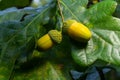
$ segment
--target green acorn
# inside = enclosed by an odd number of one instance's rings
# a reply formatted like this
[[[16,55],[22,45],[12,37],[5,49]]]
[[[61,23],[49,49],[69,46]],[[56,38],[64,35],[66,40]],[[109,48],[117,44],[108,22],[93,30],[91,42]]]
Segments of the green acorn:
[[[53,45],[57,43],[58,45],[62,40],[62,36],[61,32],[60,32],[56,30],[50,30],[49,32],[42,37],[38,39],[37,44],[39,49],[42,50],[47,50],[53,46]]]

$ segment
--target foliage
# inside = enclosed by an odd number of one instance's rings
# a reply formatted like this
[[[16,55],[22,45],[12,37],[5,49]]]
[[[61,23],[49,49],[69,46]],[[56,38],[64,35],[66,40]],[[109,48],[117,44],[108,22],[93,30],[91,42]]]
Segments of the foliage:
[[[120,20],[118,16],[115,17],[116,9],[120,9],[117,6],[118,2],[111,0],[105,0],[97,3],[88,7],[88,0],[60,0],[60,5],[65,20],[72,19],[74,19],[82,23],[88,27],[91,30],[92,34],[92,38],[87,42],[89,43],[80,43],[73,40],[67,36],[68,35],[63,34],[63,39],[61,44],[55,46],[47,51],[40,51],[38,50],[36,45],[36,41],[50,30],[52,29],[56,29],[61,30],[62,25],[63,25],[58,5],[57,0],[51,0],[51,2],[46,4],[45,6],[42,6],[38,8],[27,7],[20,9],[18,9],[14,7],[10,8],[0,11],[0,80],[73,80],[71,79],[78,80],[76,79],[85,80],[91,80],[95,74],[94,80],[101,80],[105,78],[103,75],[109,72],[114,69],[110,67],[117,66],[118,66],[117,69],[120,65],[120,55],[119,57],[120,51]],[[1,9],[5,8],[6,7],[5,6],[1,7],[0,8]],[[106,69],[106,66],[110,66],[108,67]]]

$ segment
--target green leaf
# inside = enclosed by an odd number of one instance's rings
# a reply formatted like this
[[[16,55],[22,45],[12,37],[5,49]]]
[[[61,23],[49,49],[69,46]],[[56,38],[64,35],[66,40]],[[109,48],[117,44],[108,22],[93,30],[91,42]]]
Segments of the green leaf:
[[[87,19],[91,22],[100,21],[101,19],[105,19],[107,17],[112,15],[116,8],[117,4],[115,1],[103,1],[95,5],[90,8],[85,12],[86,16]]]
[[[20,53],[20,49],[23,47],[19,45],[24,43],[20,41],[22,40],[17,40],[18,37],[16,36],[15,38],[14,33],[15,35],[22,27],[22,25],[18,22],[12,22],[8,23],[10,22],[6,22],[1,24],[0,25],[3,27],[0,27],[0,31],[1,29],[0,34],[1,37],[0,42],[0,49],[1,47],[0,54],[0,77],[1,75],[0,79],[7,80],[10,78],[10,73],[11,75],[12,70],[14,67],[14,66],[16,59]],[[19,35],[21,39],[25,39],[24,38],[23,34],[17,34],[18,35]],[[14,41],[12,40],[14,37]],[[5,30],[6,32],[6,33],[4,32]],[[17,26],[19,27],[16,27]]]
[[[107,47],[110,47],[110,45],[107,46],[103,41],[101,41],[100,37],[104,37],[105,38],[105,42],[109,41],[107,40],[111,40],[113,39],[109,37],[109,32],[107,37],[106,30],[108,28],[110,28],[110,31],[108,30],[111,34],[112,30],[114,31],[115,28],[115,31],[119,29],[118,25],[119,27],[119,25],[117,21],[116,22],[112,22],[115,20],[109,20],[109,16],[112,15],[112,14],[115,9],[115,7],[116,3],[111,1],[110,2],[108,1],[104,1],[102,2],[97,4],[90,8],[88,11],[89,12],[89,11],[93,13],[87,13],[90,17],[91,15],[89,22],[87,23],[89,24],[88,27],[94,27],[90,30],[94,31],[92,32],[93,36],[92,38],[88,43],[88,44],[86,48],[81,50],[79,48],[74,50],[72,53],[73,57],[78,64],[86,66],[91,64],[96,61],[100,56],[102,59],[102,60],[115,64],[116,64],[116,63],[107,59],[108,57],[105,56],[104,58],[103,56],[101,57],[101,53],[102,54],[109,56],[107,54],[109,53],[109,49]],[[93,32],[96,32],[97,34],[98,31],[97,30],[101,30],[99,32],[103,35],[97,36],[98,35]],[[103,33],[100,28],[104,28],[105,32]],[[105,48],[106,48],[105,51],[102,51],[104,47]],[[113,7],[114,6],[110,7],[111,5],[111,4],[115,6]],[[94,25],[96,24],[100,25],[98,26]],[[78,50],[79,50],[79,52],[74,52]],[[93,29],[96,28],[98,29],[96,30],[95,30]],[[111,58],[110,55],[109,58]],[[107,12],[105,11],[108,10]],[[97,15],[95,16],[92,15]],[[103,12],[102,10],[103,8]],[[107,5],[109,6],[106,6]],[[101,12],[103,13],[100,13]],[[105,44],[105,47],[104,46]]]
[[[11,77],[15,64],[16,61],[18,57],[24,54],[24,55],[28,55],[29,53],[33,53],[32,52],[35,48],[35,42],[41,35],[42,34],[46,33],[44,32],[45,33],[41,33],[41,29],[43,30],[42,32],[45,31],[45,28],[43,28],[42,24],[45,24],[49,22],[50,17],[52,17],[51,13],[50,15],[49,13],[50,13],[53,6],[55,6],[55,4],[51,4],[47,6],[45,6],[42,10],[40,9],[34,9],[38,11],[38,13],[29,15],[25,17],[23,21],[22,22],[16,21],[18,20],[10,21],[5,21],[0,24],[0,38],[1,36],[0,41],[0,77],[1,75],[0,79],[3,80],[9,80]]]
[[[94,27],[92,29],[92,34],[93,34],[92,38],[88,43],[86,48],[75,47],[75,45],[73,48],[72,55],[76,62],[77,60],[78,64],[86,66],[86,65],[90,65],[91,64],[98,59],[101,60],[106,61],[106,62],[118,65],[120,65],[119,62],[120,59],[119,54],[119,49],[120,43],[119,45],[120,39],[120,35],[119,37],[120,31],[119,33],[120,28],[119,25],[120,27],[119,21],[120,23],[120,19],[112,17],[108,17],[107,19],[109,20],[105,20],[99,23],[94,24]],[[79,44],[82,45],[84,44]]]
[[[35,9],[31,8],[20,9],[12,8],[2,11],[0,11],[0,80],[31,80],[29,79],[38,80],[47,80],[45,79],[54,80],[72,80],[71,76],[69,72],[71,70],[82,69],[81,66],[87,66],[93,64],[96,60],[100,60],[105,61],[108,63],[117,64],[115,65],[120,65],[119,61],[120,61],[119,53],[120,41],[120,31],[119,33],[120,27],[119,29],[120,23],[120,19],[113,17],[112,18],[112,14],[115,10],[116,6],[116,2],[112,1],[103,1],[92,6],[88,9],[86,9],[88,1],[89,0],[62,0],[60,1],[65,20],[70,19],[75,19],[79,21],[89,27],[92,33],[92,37],[89,42],[85,44],[83,43],[79,43],[72,40],[70,40],[68,36],[63,35],[63,40],[61,44],[60,45],[56,45],[52,48],[47,51],[43,52],[39,51],[36,50],[36,44],[35,42],[49,30],[54,29],[61,24],[56,21],[56,20],[60,20],[57,12],[56,11],[56,1],[52,2],[53,3],[48,4],[44,7],[39,8]],[[80,66],[76,65],[77,62]],[[73,62],[75,61],[76,63]]]
[[[65,19],[74,19],[78,20],[84,24],[88,27],[89,27],[92,33],[92,37],[89,42],[85,44],[72,41],[75,42],[72,45],[72,56],[76,63],[77,63],[82,66],[87,66],[93,64],[96,60],[100,60],[105,61],[109,63],[116,64],[116,65],[120,65],[119,60],[120,60],[119,53],[119,46],[120,48],[119,41],[120,37],[119,36],[120,33],[119,32],[120,20],[117,18],[112,17],[112,15],[116,8],[117,4],[116,2],[112,1],[102,1],[92,6],[88,9],[82,9],[84,10],[79,9],[84,7],[76,4],[74,8],[77,7],[78,7],[77,10],[71,10],[70,7],[65,7],[67,6],[63,5],[63,13],[69,13],[69,15],[67,17],[66,14],[62,14],[65,16]],[[67,4],[67,1],[66,3],[63,4]]]
[[[77,63],[82,66],[86,66],[90,65],[95,61],[97,60],[99,54],[97,52],[98,52],[101,50],[96,47],[98,46],[95,46],[93,45],[93,41],[90,40],[88,43],[87,47],[80,47],[84,45],[86,46],[86,44],[80,44],[76,43],[72,45],[72,56],[76,63]],[[99,42],[95,42],[99,44],[98,45],[99,47],[100,43]],[[76,46],[76,44],[77,44],[77,45]],[[95,51],[96,50],[96,53]]]
[[[70,1],[66,0],[61,0],[61,4],[63,8],[63,13],[65,20],[70,19],[72,18],[77,20],[81,20],[81,17],[79,16],[75,16],[77,15],[81,15],[85,10],[86,5],[87,7],[88,0],[68,0]]]
[[[102,44],[100,44],[101,47],[102,45],[101,50],[98,54],[101,54],[99,55],[99,59],[106,61],[106,62],[118,65],[120,65],[119,61],[120,59],[119,53],[120,51],[119,52],[120,48],[119,50],[120,43],[119,45],[120,41],[120,35],[119,37],[120,32],[120,28],[119,25],[120,27],[119,21],[120,23],[120,19],[112,17],[108,17],[107,20],[105,20],[101,23],[94,24],[93,32],[96,37],[93,37],[97,39],[96,41],[98,41]],[[98,48],[100,48],[99,45]],[[98,36],[98,40],[97,38]]]

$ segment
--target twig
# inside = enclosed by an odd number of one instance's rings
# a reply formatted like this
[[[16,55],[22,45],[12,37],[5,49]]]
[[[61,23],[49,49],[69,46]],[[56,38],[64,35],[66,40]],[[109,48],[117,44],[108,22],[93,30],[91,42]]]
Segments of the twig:
[[[62,10],[60,4],[60,0],[57,0],[58,4],[58,6],[60,13],[62,20],[63,23],[64,21],[64,17],[62,13]]]

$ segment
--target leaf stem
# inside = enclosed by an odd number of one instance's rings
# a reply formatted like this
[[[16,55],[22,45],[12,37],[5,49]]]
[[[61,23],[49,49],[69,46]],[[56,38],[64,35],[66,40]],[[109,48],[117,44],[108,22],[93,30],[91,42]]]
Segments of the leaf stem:
[[[64,17],[62,11],[60,4],[60,0],[57,0],[58,4],[59,12],[60,10],[60,15],[62,19],[62,22],[64,22]]]

